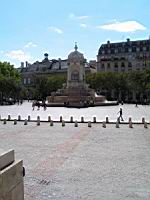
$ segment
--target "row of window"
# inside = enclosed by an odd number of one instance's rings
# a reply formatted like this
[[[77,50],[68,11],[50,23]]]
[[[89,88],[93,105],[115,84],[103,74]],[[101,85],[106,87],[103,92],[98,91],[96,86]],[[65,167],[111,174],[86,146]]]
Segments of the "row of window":
[[[146,46],[150,45],[150,38],[149,40],[141,41],[133,41],[127,40],[127,42],[115,43],[110,43],[110,41],[107,41],[107,44],[102,44],[102,46],[100,47],[104,48],[106,46],[110,48],[114,48],[115,46],[115,48],[120,47],[125,48],[123,47],[130,46],[137,46],[135,47],[140,46]]]
[[[125,63],[122,62],[121,65],[122,68],[125,68]],[[132,68],[132,63],[129,62],[128,65],[129,68]],[[117,68],[118,68],[119,64],[118,66],[118,63],[114,63],[114,67]],[[110,62],[109,64],[108,62],[106,67],[109,68],[111,67]],[[106,64],[102,63],[101,68],[105,68],[105,65]]]
[[[115,48],[110,49],[100,50],[99,54],[104,54],[102,55],[106,54],[110,54],[121,53],[125,53],[123,52],[127,53],[136,52],[149,51],[150,49],[150,47],[148,46],[144,47],[146,46],[142,47],[134,47],[130,48],[132,47],[128,48],[120,48],[122,47],[118,48],[114,49]]]

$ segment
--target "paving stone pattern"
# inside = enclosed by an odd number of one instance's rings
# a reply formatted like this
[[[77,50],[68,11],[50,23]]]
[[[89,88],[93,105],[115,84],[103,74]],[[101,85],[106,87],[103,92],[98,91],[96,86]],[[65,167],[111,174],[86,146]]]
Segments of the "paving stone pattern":
[[[114,124],[107,124],[107,128],[103,128],[101,124],[92,124],[91,129],[85,124],[81,124],[77,127],[74,127],[74,124],[68,124],[64,127],[62,127],[61,123],[55,123],[52,127],[47,123],[42,123],[38,127],[35,122],[30,122],[25,126],[23,122],[19,122],[14,126],[12,121],[8,122],[5,126],[1,120],[0,125],[0,149],[6,150],[14,148],[17,159],[23,159],[26,170],[25,183],[25,200],[82,200],[150,200],[150,125],[148,125],[148,129],[144,129],[144,125],[133,125],[133,128],[129,128],[128,125],[120,125],[120,128],[116,128]]]

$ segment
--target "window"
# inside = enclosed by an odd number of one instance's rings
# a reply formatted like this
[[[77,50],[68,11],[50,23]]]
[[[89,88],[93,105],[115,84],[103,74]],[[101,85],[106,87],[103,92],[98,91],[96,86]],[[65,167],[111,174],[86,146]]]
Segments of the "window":
[[[114,49],[111,49],[111,54],[114,54]]]
[[[136,47],[132,47],[132,52],[136,52]]]
[[[121,64],[122,69],[123,68],[125,68],[125,65],[123,61]]]
[[[31,80],[32,79],[28,78],[28,84],[31,84]]]
[[[118,49],[115,49],[115,53],[118,53]]]
[[[117,72],[118,72],[118,63],[115,63],[114,67],[114,71]]]
[[[130,61],[128,64],[128,67],[132,67],[132,63]]]
[[[129,52],[131,53],[132,52],[132,48],[129,48],[128,51]]]
[[[107,63],[107,70],[110,70],[110,63]]]
[[[118,68],[118,63],[115,63],[115,68]]]
[[[125,65],[123,61],[121,64],[121,71],[124,72],[125,70]]]
[[[128,71],[132,71],[132,63],[130,61],[128,64]]]
[[[118,49],[118,53],[121,53],[122,52],[122,48],[119,47]]]
[[[102,71],[106,70],[105,69],[105,66],[103,62],[101,66]]]
[[[110,48],[108,51],[108,54],[112,53],[111,52]]]
[[[25,84],[27,84],[27,79],[25,77],[23,80],[24,85]]]

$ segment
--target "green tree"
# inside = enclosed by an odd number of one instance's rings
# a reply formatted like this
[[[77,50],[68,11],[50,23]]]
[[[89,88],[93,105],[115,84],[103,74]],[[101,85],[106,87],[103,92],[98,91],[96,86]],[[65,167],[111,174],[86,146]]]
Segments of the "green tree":
[[[3,100],[6,99],[11,98],[9,97],[14,98],[15,98],[18,92],[18,87],[21,87],[20,75],[16,69],[15,70],[14,66],[7,62],[0,62],[0,102],[3,103]]]

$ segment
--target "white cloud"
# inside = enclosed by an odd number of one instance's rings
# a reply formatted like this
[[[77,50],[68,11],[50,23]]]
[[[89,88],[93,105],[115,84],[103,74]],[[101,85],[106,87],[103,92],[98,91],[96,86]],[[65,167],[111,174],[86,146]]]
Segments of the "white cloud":
[[[134,32],[140,30],[146,30],[146,27],[145,27],[141,24],[135,21],[130,21],[120,22],[116,21],[115,23],[107,24],[95,27],[98,28],[106,30],[110,30],[120,32]]]
[[[16,60],[21,62],[24,61],[28,61],[32,59],[31,55],[27,53],[23,52],[25,51],[19,50],[13,50],[11,51],[6,53],[6,55],[8,58]]]
[[[4,54],[4,51],[2,49],[0,52],[2,54]]]
[[[32,42],[29,42],[23,47],[28,48],[33,47],[37,47],[37,45]]]
[[[84,23],[80,24],[80,27],[85,28],[89,27],[88,26],[87,24],[82,24]]]
[[[72,12],[69,16],[70,19],[77,20],[83,20],[88,18],[91,17],[87,15],[77,16],[73,13]]]
[[[59,34],[62,34],[63,32],[64,31],[56,27],[52,26],[51,26],[47,29],[49,29],[49,31],[55,32]]]
[[[81,19],[86,19],[90,17],[88,16],[78,16],[75,18],[79,19],[83,20]]]

